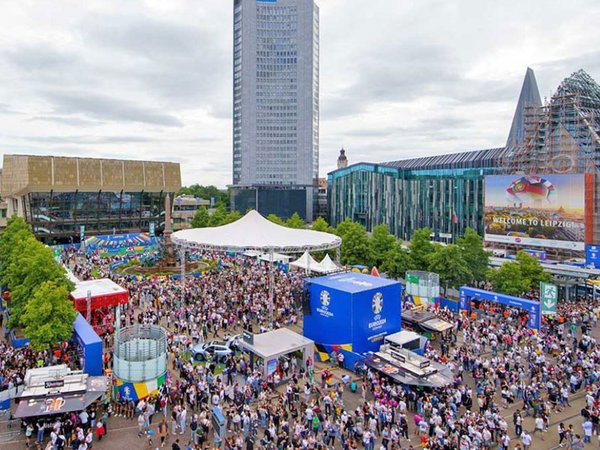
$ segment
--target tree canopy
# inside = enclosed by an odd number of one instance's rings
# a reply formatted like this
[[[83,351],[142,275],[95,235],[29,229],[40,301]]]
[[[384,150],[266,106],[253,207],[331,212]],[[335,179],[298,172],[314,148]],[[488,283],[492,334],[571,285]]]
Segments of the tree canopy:
[[[382,271],[386,272],[388,276],[395,279],[404,278],[407,271],[413,269],[413,265],[410,254],[407,250],[402,247],[401,243],[397,241],[393,244],[392,248],[385,253],[381,267]]]
[[[371,265],[371,249],[367,232],[364,226],[358,223],[350,222],[351,224],[345,231],[344,235],[342,236],[341,255],[341,260],[342,264],[350,264]]]
[[[303,228],[305,227],[305,223],[304,221],[297,212],[294,212],[292,216],[287,220],[285,225],[290,228],[298,229]]]
[[[429,259],[429,271],[439,273],[440,283],[441,287],[450,287],[457,288],[471,281],[473,276],[464,258],[460,247],[454,244],[450,244],[446,246],[438,245],[435,250],[431,255]]]
[[[494,291],[514,296],[520,296],[529,289],[531,283],[528,279],[524,277],[519,263],[513,261],[506,262],[497,269],[490,269],[488,272],[488,279],[492,284]]]
[[[544,271],[538,258],[534,257],[523,251],[519,251],[516,257],[516,261],[518,262],[523,278],[529,281],[529,287],[535,289],[539,289],[540,285],[540,282],[549,282],[552,276]]]
[[[388,226],[385,224],[381,224],[374,227],[371,236],[370,243],[373,262],[376,266],[381,266],[385,258],[385,256],[393,247],[396,242],[396,238],[392,235],[389,232]]]
[[[215,206],[221,204],[225,206],[229,206],[229,195],[227,191],[218,189],[217,187],[213,185],[205,186],[197,184],[194,184],[189,186],[181,188],[177,194],[178,195],[192,195],[207,200],[214,198],[215,202]]]
[[[77,312],[68,297],[69,292],[66,287],[51,281],[45,281],[40,285],[26,305],[22,320],[24,328],[24,334],[30,341],[30,346],[36,351],[42,351],[48,349],[54,344],[70,339],[73,332],[73,325]]]
[[[203,206],[201,206],[196,211],[192,220],[191,224],[193,228],[201,228],[208,227],[210,223],[210,215],[207,209]]]
[[[432,230],[426,227],[415,230],[411,239],[408,245],[414,270],[421,270],[425,271],[429,270],[429,259],[434,251],[434,247],[431,241]]]
[[[457,244],[461,249],[463,258],[472,274],[472,277],[475,282],[479,282],[486,279],[489,267],[489,253],[483,247],[482,239],[473,228],[467,228],[465,231],[464,237],[457,239]]]

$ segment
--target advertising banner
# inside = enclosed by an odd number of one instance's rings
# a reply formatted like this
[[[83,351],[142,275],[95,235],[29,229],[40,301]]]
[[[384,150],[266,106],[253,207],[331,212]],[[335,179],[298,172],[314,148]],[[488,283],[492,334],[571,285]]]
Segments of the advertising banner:
[[[578,250],[585,250],[585,176],[581,174],[551,174],[549,175],[497,175],[485,177],[485,200],[484,205],[485,241],[512,244]]]
[[[558,299],[558,287],[553,284],[541,282],[540,285],[540,290],[541,312],[542,315],[555,315]]]

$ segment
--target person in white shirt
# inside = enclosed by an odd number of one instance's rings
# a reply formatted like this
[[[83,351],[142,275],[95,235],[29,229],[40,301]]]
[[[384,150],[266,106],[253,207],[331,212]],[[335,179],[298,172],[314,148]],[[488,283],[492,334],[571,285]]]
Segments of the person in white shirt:
[[[521,439],[523,446],[523,450],[529,450],[532,443],[532,437],[526,432],[528,431],[523,431],[523,433],[521,435]]]
[[[543,436],[544,428],[544,421],[542,417],[538,416],[535,420],[535,428],[533,434],[534,435],[539,432],[541,434],[541,438],[542,442],[544,440]]]

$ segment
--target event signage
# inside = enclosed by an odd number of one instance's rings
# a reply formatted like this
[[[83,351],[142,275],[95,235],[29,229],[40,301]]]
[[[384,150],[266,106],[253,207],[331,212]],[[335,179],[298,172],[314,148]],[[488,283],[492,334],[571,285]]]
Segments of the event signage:
[[[585,189],[586,179],[584,174],[544,174],[540,175],[493,175],[485,177],[485,196],[484,207],[485,241],[509,244],[579,250],[584,250],[586,226],[585,219]]]
[[[44,385],[45,389],[52,389],[65,387],[64,386],[65,383],[63,379],[59,380],[48,380],[44,382]]]
[[[460,310],[470,312],[471,310],[471,303],[473,300],[484,301],[500,304],[522,309],[526,311],[528,315],[528,327],[532,329],[539,330],[541,327],[540,302],[520,298],[498,293],[470,287],[464,286],[460,288]]]
[[[542,315],[555,315],[558,301],[558,287],[553,284],[541,282],[540,285],[540,290],[541,312]]]

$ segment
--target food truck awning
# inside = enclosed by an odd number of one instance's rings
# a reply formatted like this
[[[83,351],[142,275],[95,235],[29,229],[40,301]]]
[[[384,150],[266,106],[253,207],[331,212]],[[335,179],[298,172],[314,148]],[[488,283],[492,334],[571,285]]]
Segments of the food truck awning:
[[[435,318],[426,321],[420,324],[422,327],[431,331],[439,332],[443,332],[454,327],[452,324],[442,319]]]
[[[448,367],[432,361],[430,365],[438,371],[425,377],[418,377],[403,368],[399,365],[391,363],[375,355],[366,358],[364,362],[366,365],[389,377],[395,382],[400,384],[438,388],[446,386],[453,382],[452,372]]]
[[[17,406],[14,416],[16,418],[22,418],[62,414],[74,411],[81,411],[98,399],[106,392],[107,386],[107,379],[103,376],[98,377],[88,377],[85,391],[81,392],[52,395],[41,395],[29,397],[22,396]]]

